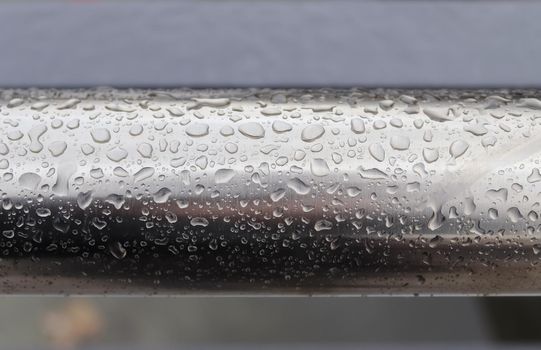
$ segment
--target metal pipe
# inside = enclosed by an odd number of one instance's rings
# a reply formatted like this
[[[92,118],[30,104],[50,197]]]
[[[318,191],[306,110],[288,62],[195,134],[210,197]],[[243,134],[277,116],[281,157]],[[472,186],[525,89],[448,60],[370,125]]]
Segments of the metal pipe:
[[[1,90],[0,95],[0,169],[2,201],[0,215],[0,293],[161,294],[537,294],[541,292],[540,194],[541,104],[539,91],[475,90],[334,90],[330,89],[122,90],[102,88],[74,90]]]

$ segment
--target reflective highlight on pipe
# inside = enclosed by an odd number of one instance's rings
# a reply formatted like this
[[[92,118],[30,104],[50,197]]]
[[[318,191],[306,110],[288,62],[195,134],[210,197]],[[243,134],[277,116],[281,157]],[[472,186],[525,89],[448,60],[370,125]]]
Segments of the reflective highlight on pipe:
[[[243,294],[537,294],[541,292],[540,192],[541,102],[538,91],[468,90],[287,90],[267,89],[197,90],[117,90],[105,88],[88,90],[4,90],[0,92],[0,176],[1,180],[0,243],[0,293]]]

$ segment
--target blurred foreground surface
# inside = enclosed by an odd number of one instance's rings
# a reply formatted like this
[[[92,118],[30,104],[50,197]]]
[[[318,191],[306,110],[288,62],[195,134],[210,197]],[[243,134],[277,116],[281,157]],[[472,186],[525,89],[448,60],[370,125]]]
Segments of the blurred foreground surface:
[[[292,348],[306,349],[357,348],[390,349],[480,349],[533,347],[530,343],[540,340],[541,328],[535,320],[539,307],[534,299],[522,298],[513,299],[431,298],[191,298],[93,297],[69,298],[43,297],[0,297],[0,336],[3,348],[30,349],[130,349],[148,348],[167,349],[181,347],[190,349],[247,348],[279,349]]]

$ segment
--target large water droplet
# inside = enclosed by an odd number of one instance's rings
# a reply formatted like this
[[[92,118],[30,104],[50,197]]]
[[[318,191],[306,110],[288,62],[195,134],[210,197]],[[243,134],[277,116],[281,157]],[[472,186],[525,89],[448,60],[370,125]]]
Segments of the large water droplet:
[[[381,162],[385,159],[385,151],[381,144],[379,143],[374,143],[369,146],[369,152],[372,157],[378,161]]]
[[[265,136],[265,131],[263,127],[259,123],[255,122],[248,122],[240,125],[238,129],[239,129],[239,132],[245,136],[252,138],[261,138]]]
[[[303,195],[305,195],[309,193],[311,189],[308,185],[298,178],[294,177],[296,178],[291,179],[287,182],[287,186],[291,189],[298,194]]]
[[[302,130],[301,137],[301,139],[305,142],[312,142],[318,139],[325,133],[325,129],[320,125],[316,124],[314,125],[310,125],[306,127]]]
[[[98,128],[91,131],[91,136],[95,143],[106,143],[111,140],[109,139],[111,138],[109,130],[108,130],[104,128]]]
[[[234,170],[230,169],[217,169],[215,173],[215,182],[218,184],[224,184],[229,182],[235,177],[236,173]]]
[[[316,158],[311,160],[311,171],[314,176],[321,177],[328,175],[330,172],[330,170],[327,163],[324,159],[318,158]]]

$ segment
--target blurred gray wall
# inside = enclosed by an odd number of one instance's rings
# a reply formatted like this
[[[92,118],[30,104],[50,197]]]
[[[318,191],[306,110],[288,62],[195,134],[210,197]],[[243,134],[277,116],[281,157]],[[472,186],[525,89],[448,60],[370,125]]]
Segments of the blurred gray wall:
[[[83,1],[57,2],[41,0],[36,2],[18,1],[3,3],[0,12],[0,86],[81,86],[104,85],[127,86],[470,86],[541,86],[541,47],[539,43],[541,2],[524,0],[512,1],[414,1],[387,0],[277,1],[214,0],[142,1]]]

